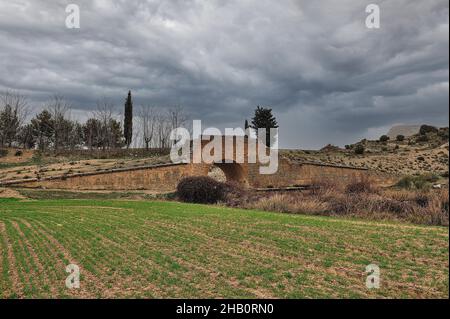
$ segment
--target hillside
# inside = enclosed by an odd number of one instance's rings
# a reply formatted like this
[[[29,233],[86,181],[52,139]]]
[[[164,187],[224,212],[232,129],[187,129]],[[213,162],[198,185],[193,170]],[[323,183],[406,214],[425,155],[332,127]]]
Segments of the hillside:
[[[137,158],[133,156],[123,156],[123,158],[89,159],[85,156],[81,158],[76,156],[55,156],[49,155],[39,156],[36,151],[27,151],[27,157],[18,157],[14,156],[14,150],[10,150],[9,155],[0,159],[0,181],[10,181],[33,178],[43,178],[68,175],[73,174],[102,172],[111,170],[137,167],[161,164],[170,162],[169,156],[163,155],[159,155]],[[34,157],[29,155],[34,153]],[[14,157],[17,161],[13,161]]]
[[[348,145],[344,148],[328,145],[318,151],[306,150],[281,150],[279,155],[294,161],[304,161],[366,168],[399,175],[413,175],[429,173],[435,174],[448,179],[449,151],[448,137],[449,133],[449,128],[441,128],[422,134],[418,133],[410,136],[405,136],[403,140],[390,139],[384,142],[377,140],[362,140],[354,144]],[[16,149],[10,149],[0,159],[0,181],[61,176],[77,173],[91,173],[165,163],[171,162],[169,156],[158,153],[148,153],[141,149],[129,150],[120,149],[106,152],[98,151],[76,151],[72,153],[66,150],[63,154],[54,155],[50,153],[40,156],[36,151],[24,150],[18,157]],[[356,154],[355,150],[360,146],[364,147],[364,153]]]
[[[402,175],[411,175],[428,173],[432,173],[448,178],[449,152],[449,128],[443,128],[423,134],[418,133],[400,140],[392,139],[383,142],[379,140],[362,140],[343,149],[332,145],[328,145],[319,151],[297,150],[285,150],[280,153],[291,160],[304,161],[310,161],[369,168],[385,172]],[[361,145],[364,149],[364,154],[356,154],[356,149]]]
[[[416,134],[419,133],[420,127],[420,125],[397,125],[392,127],[391,128],[387,134],[391,139],[395,139],[398,135],[403,135],[406,137],[408,137]]]

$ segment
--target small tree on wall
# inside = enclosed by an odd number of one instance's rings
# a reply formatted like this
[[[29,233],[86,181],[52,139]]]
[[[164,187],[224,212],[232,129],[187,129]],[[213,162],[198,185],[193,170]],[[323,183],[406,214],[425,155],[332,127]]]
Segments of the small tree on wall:
[[[272,113],[272,109],[263,107],[257,106],[251,123],[252,123],[251,127],[256,130],[256,134],[258,135],[257,128],[265,128],[266,130],[265,144],[269,147],[272,145],[275,136],[270,137],[270,128],[279,128],[276,120]]]
[[[125,104],[124,121],[124,131],[125,143],[128,149],[132,141],[132,137],[133,131],[132,132],[133,126],[133,107],[131,95],[131,91],[129,91],[128,94]]]

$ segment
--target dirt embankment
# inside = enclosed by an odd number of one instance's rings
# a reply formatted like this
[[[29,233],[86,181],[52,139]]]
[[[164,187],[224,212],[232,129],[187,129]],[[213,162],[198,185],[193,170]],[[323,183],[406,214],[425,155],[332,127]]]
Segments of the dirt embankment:
[[[19,198],[21,199],[26,198],[22,195],[17,191],[13,189],[9,188],[0,188],[0,198]]]

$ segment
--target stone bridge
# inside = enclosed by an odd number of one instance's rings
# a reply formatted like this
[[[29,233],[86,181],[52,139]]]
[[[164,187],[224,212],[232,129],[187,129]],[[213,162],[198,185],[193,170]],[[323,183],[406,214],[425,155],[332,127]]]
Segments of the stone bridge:
[[[192,176],[207,176],[213,166],[223,171],[227,181],[233,181],[252,188],[278,188],[310,185],[316,181],[325,179],[329,180],[344,181],[365,176],[370,178],[376,183],[382,186],[392,185],[396,181],[393,177],[382,173],[365,169],[308,162],[293,162],[284,158],[279,157],[277,173],[267,175],[260,174],[259,169],[262,164],[258,163],[248,163],[249,154],[247,137],[244,141],[244,150],[241,149],[239,144],[233,138],[233,152],[232,156],[225,156],[224,147],[222,151],[221,161],[208,164],[203,163],[199,164],[195,163],[164,164],[127,168],[113,169],[106,171],[83,173],[54,177],[0,183],[0,186],[15,186],[35,188],[85,190],[145,190],[157,192],[170,192],[175,190],[178,183],[183,177]],[[236,159],[244,154],[244,163],[237,163]],[[208,141],[202,141],[201,145],[203,150]]]

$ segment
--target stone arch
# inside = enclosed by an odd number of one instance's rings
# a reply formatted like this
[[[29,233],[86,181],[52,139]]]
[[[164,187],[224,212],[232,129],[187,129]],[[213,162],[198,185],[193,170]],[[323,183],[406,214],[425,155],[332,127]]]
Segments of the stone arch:
[[[234,162],[227,163],[223,163],[225,162],[211,164],[210,169],[213,167],[219,168],[223,173],[225,175],[226,181],[231,181],[239,183],[244,185],[248,185],[248,181],[246,177],[246,173],[244,167],[240,164],[237,163],[233,161]]]

